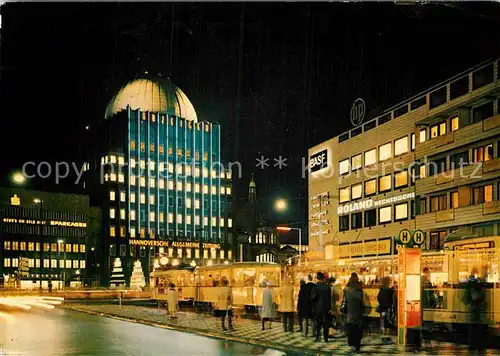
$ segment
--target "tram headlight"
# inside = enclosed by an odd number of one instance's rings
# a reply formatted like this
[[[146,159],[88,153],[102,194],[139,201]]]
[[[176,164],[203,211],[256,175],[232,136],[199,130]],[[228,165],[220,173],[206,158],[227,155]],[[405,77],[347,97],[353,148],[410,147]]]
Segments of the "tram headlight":
[[[176,259],[175,258],[172,262],[172,266],[176,266],[179,265],[179,261]]]
[[[192,267],[196,267],[196,263],[193,259],[193,262],[192,260],[190,264],[191,266]]]
[[[164,256],[162,257],[161,257],[159,262],[160,262],[161,265],[167,265],[169,261],[170,260],[166,257]]]

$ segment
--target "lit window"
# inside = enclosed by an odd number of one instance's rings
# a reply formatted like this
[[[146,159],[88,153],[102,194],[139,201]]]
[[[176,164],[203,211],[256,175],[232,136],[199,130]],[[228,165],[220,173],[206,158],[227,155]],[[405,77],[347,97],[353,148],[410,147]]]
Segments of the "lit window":
[[[168,154],[171,155],[173,154],[173,147],[170,146],[168,149]]]
[[[183,221],[182,216],[183,218],[182,214],[178,214],[177,217],[177,222],[178,224],[182,224],[182,219]]]
[[[200,217],[199,215],[195,215],[195,219],[194,220],[196,225],[199,225],[200,223]]]
[[[115,226],[110,226],[110,236],[112,237],[116,236],[116,231]]]
[[[450,196],[450,206],[453,210],[454,209],[459,207],[459,199],[458,192],[452,192]]]
[[[379,147],[379,161],[383,161],[391,158],[392,156],[392,145],[390,142]]]
[[[120,200],[121,202],[125,202],[126,200],[126,193],[123,191],[121,191],[120,194]]]
[[[365,166],[368,166],[376,163],[376,149],[371,149],[373,150],[366,151],[364,154],[364,162]]]
[[[212,217],[212,226],[214,226],[215,227],[217,223],[217,218],[216,217]]]
[[[191,215],[186,215],[186,224],[191,224]]]
[[[450,118],[450,123],[451,131],[455,131],[459,129],[459,120],[458,116],[457,116]]]
[[[146,231],[145,228],[141,227],[143,228],[140,228],[140,236],[141,238],[145,238]]]
[[[416,142],[415,140],[416,138],[415,133],[411,133],[410,138],[411,147],[411,151],[414,151],[415,149]]]
[[[419,178],[421,179],[426,177],[426,168],[425,164],[421,164],[419,168]]]
[[[493,146],[494,145],[490,144],[482,147],[478,147],[473,149],[473,161],[476,163],[487,161],[491,160],[493,157]]]
[[[150,195],[150,204],[153,204],[154,206],[155,202],[155,196],[154,195]]]
[[[230,218],[228,218],[228,227],[231,228],[232,226],[232,219]]]
[[[408,185],[408,171],[400,171],[402,172],[395,173],[394,180],[394,186],[395,188],[404,187]]]
[[[217,174],[216,170],[212,170],[211,175],[212,178],[217,178]]]
[[[183,187],[183,183],[181,182],[177,182],[176,187],[177,185],[177,191],[182,191]]]
[[[208,194],[208,185],[204,184],[203,187],[203,192],[204,194]]]
[[[164,189],[165,188],[165,184],[164,179],[161,179],[160,177],[159,182],[159,187],[160,189]]]
[[[350,200],[350,187],[346,187],[339,190],[339,202],[341,203],[346,202]]]
[[[140,202],[141,204],[145,204],[145,195],[146,194],[142,193],[140,195]]]
[[[168,171],[169,173],[173,173],[174,171],[174,167],[173,163],[168,163]]]
[[[362,183],[358,183],[360,184],[353,185],[351,191],[352,199],[358,199],[362,197]]]
[[[133,186],[137,185],[136,184],[136,178],[132,176],[129,176],[130,185]]]
[[[120,209],[120,219],[124,220],[125,219],[125,215],[126,215],[125,209]]]
[[[162,224],[164,221],[164,214],[165,213],[161,212],[159,214],[159,220]]]
[[[115,214],[115,209],[113,208],[111,208],[109,213],[110,219],[115,219],[116,215]]]
[[[125,227],[121,226],[120,229],[120,237],[125,237],[126,235],[125,231]]]
[[[353,171],[358,169],[362,167],[362,154],[358,154],[358,155],[351,157],[351,168]]]
[[[130,210],[130,219],[133,221],[137,220],[136,219],[136,211],[134,210]]]
[[[208,224],[208,217],[206,216],[204,216],[203,221],[204,225],[207,226]]]
[[[111,181],[115,182],[117,179],[116,175],[115,173],[111,173],[110,176],[110,181]]]
[[[232,258],[232,252],[230,249],[228,252],[228,259],[231,260]]]
[[[150,212],[149,217],[151,222],[155,222],[155,214],[154,212]]]
[[[136,168],[136,162],[135,158],[131,158],[130,161],[130,165],[132,168]]]
[[[202,170],[203,174],[203,177],[207,177],[208,175],[208,169],[207,168],[203,168]]]
[[[224,218],[220,218],[220,227],[224,227]]]
[[[150,186],[151,188],[155,188],[155,180],[154,178],[150,178]]]
[[[28,251],[34,251],[35,246],[34,243],[35,242],[29,242],[28,245]]]
[[[345,159],[345,160],[339,162],[339,174],[345,174],[349,172],[349,159]]]
[[[391,190],[392,186],[391,177],[391,175],[385,175],[387,176],[380,177],[379,180],[379,191],[382,192],[386,191]]]
[[[187,192],[191,192],[191,188],[192,186],[190,182],[187,182],[186,185],[186,190]]]
[[[115,191],[111,190],[109,193],[110,201],[115,201],[116,197],[116,195]]]
[[[130,146],[131,150],[135,150],[136,148],[136,143],[133,139],[130,144]]]
[[[433,138],[437,137],[439,134],[439,129],[438,125],[434,125],[436,126],[432,126],[430,130],[430,137]]]
[[[165,170],[165,163],[163,162],[159,162],[159,171],[162,172]]]
[[[221,186],[221,194],[225,194],[226,193],[226,189],[225,186]]]
[[[420,132],[420,141],[419,141],[420,143],[425,142],[425,141],[427,138],[427,130],[425,129],[421,129]]]
[[[116,163],[117,162],[116,158],[117,157],[113,155],[109,157],[111,158],[110,159],[111,163]]]
[[[140,169],[144,170],[146,165],[145,161],[144,160],[140,160]]]
[[[217,190],[216,192],[216,186],[211,186],[211,194],[216,194]]]
[[[175,189],[174,188],[174,182],[170,180],[168,183],[168,188],[171,190]]]
[[[191,200],[190,198],[186,198],[186,208],[191,208]]]
[[[140,177],[140,185],[141,187],[145,187],[146,183],[146,181],[145,177]]]
[[[200,209],[200,201],[199,199],[195,199],[195,209]]]
[[[446,122],[444,122],[440,124],[439,127],[439,135],[443,135],[446,134]]]
[[[137,202],[136,201],[136,195],[135,193],[131,193],[130,196],[130,201],[133,203]]]
[[[395,156],[397,156],[408,152],[408,137],[404,137],[395,141],[394,146],[394,147],[395,153],[394,151]]]
[[[207,161],[208,159],[208,152],[203,152],[203,161]]]
[[[150,152],[154,152],[155,150],[155,145],[154,144],[150,144]]]
[[[375,194],[376,194],[376,179],[372,179],[372,180],[367,181],[364,183],[365,187],[365,196],[369,196]]]
[[[168,213],[168,221],[169,223],[173,223],[173,213]]]
[[[183,152],[182,148],[178,148],[177,151],[177,156],[181,157],[183,154]]]
[[[124,165],[124,157],[118,157],[118,164],[120,165]]]
[[[404,203],[396,205],[395,206],[395,219],[396,221],[400,220],[404,220],[408,218],[408,203]]]
[[[183,173],[184,167],[183,169],[184,165],[180,163],[176,165],[176,170],[177,174],[182,175]]]
[[[190,176],[192,173],[192,169],[191,165],[187,165],[186,168],[186,175]]]
[[[159,146],[159,151],[162,156],[164,153],[164,146],[162,145]]]
[[[120,183],[124,183],[124,174],[119,174],[118,176],[118,180]]]
[[[25,241],[21,241],[20,244],[20,251],[25,251],[26,249],[26,243]]]
[[[231,194],[231,187],[227,187],[226,190],[226,194],[229,195]]]
[[[384,223],[391,222],[392,219],[391,214],[392,207],[391,206],[387,206],[379,209],[379,223]]]

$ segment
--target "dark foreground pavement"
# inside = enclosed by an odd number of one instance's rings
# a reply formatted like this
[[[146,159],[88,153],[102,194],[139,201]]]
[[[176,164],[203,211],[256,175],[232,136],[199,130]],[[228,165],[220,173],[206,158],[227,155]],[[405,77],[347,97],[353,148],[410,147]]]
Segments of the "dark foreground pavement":
[[[285,355],[283,352],[253,345],[202,336],[178,331],[159,328],[146,325],[86,314],[79,312],[59,308],[51,311],[34,310],[27,312],[7,313],[0,311],[0,355],[27,355],[32,356],[73,355],[100,355],[104,356],[127,355],[134,356],[193,355],[268,355],[272,356]],[[286,355],[298,356],[298,354],[286,353]]]
[[[329,343],[320,342],[316,343],[312,337],[306,338],[298,332],[291,333],[283,331],[281,323],[273,323],[273,329],[261,331],[261,326],[259,321],[236,317],[233,323],[236,331],[226,332],[221,332],[219,320],[210,315],[188,312],[179,312],[177,319],[169,319],[164,310],[152,308],[133,306],[103,305],[83,305],[67,304],[67,308],[71,308],[87,313],[91,313],[102,316],[108,316],[156,326],[160,328],[174,329],[189,333],[194,333],[230,341],[238,341],[243,343],[259,345],[266,348],[282,350],[287,354],[293,353],[310,354],[350,355],[352,352],[346,343],[345,337],[339,335],[331,339]],[[399,355],[414,354],[399,351],[393,338],[393,343],[388,345],[382,342],[379,333],[369,333],[364,336],[363,341],[362,353],[373,355]],[[470,354],[464,345],[457,345],[452,343],[442,342],[432,340],[426,342],[422,351],[417,354],[422,355],[466,355]],[[500,355],[500,350],[489,350],[483,354],[490,355]],[[239,355],[255,354],[251,350],[235,351]],[[174,355],[179,353],[167,353]]]

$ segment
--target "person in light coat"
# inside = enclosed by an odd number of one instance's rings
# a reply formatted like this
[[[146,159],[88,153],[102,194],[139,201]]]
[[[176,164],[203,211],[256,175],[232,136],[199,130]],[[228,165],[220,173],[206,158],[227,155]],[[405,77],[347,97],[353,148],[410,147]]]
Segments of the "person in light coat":
[[[293,286],[293,282],[290,277],[286,282],[281,289],[280,298],[280,303],[279,310],[283,315],[283,326],[285,332],[290,331],[288,332],[293,332],[293,323],[295,308],[294,294]]]
[[[221,319],[221,327],[223,331],[229,330],[225,326],[225,319],[227,315],[228,321],[228,327],[230,331],[234,330],[232,324],[232,311],[233,297],[231,287],[230,289],[228,280],[224,277],[221,282],[221,287],[218,287],[217,300],[216,307],[218,315]]]
[[[262,326],[262,330],[265,330],[265,322],[269,320],[269,328],[272,328],[272,317],[273,319],[275,309],[273,301],[273,292],[271,288],[271,282],[265,282],[265,287],[263,291],[263,297],[261,313]]]
[[[169,288],[167,291],[167,296],[168,313],[169,317],[174,318],[176,318],[176,314],[178,310],[178,293],[175,289],[175,285],[171,282]]]

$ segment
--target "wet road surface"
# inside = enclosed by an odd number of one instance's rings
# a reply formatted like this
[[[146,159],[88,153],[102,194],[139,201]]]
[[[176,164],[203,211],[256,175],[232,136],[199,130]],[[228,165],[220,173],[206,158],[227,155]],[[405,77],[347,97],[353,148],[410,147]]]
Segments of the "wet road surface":
[[[28,312],[5,313],[0,311],[0,355],[32,355],[36,356],[67,355],[132,355],[136,356],[145,355],[266,355],[274,356],[285,355],[283,352],[243,343],[221,340],[165,329],[70,311],[59,308],[52,311],[33,310]]]

